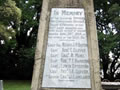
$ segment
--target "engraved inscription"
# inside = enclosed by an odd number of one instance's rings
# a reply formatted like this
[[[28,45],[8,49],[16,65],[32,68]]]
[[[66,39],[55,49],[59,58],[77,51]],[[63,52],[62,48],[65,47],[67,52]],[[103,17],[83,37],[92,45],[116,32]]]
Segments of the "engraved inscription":
[[[90,69],[88,57],[88,47],[86,29],[85,22],[85,18],[84,9],[80,8],[53,8],[51,12],[51,14],[49,26],[48,40],[46,54],[44,71],[42,85],[42,87],[59,88],[91,88],[90,79]]]

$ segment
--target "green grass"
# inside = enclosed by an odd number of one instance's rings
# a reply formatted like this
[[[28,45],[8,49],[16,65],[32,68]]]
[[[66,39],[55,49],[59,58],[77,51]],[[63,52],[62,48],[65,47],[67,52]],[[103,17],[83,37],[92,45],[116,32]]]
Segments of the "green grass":
[[[3,83],[4,90],[30,90],[31,82],[32,81],[28,81],[22,80],[24,81],[20,80],[4,80]]]

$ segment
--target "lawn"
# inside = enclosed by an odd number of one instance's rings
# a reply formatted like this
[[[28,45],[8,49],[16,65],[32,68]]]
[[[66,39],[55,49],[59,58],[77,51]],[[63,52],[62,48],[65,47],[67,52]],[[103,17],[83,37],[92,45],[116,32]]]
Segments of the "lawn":
[[[26,81],[28,80],[24,81],[26,80],[4,80],[3,83],[4,90],[30,90],[31,82],[32,81]]]

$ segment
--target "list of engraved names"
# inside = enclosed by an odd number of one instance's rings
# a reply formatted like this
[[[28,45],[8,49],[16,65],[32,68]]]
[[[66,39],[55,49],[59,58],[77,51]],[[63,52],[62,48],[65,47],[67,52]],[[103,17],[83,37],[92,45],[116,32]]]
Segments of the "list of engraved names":
[[[43,76],[42,87],[61,88],[91,88],[90,79],[90,69],[88,57],[88,47],[86,29],[85,22],[85,18],[84,9],[80,8],[52,8],[49,26],[48,40],[46,53],[45,62],[44,72]]]

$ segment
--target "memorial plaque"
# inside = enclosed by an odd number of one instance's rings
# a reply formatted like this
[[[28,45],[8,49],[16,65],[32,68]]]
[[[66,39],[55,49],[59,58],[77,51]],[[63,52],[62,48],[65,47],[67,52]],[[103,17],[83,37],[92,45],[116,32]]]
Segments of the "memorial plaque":
[[[44,72],[43,74],[42,87],[55,88],[91,88],[90,75],[90,69],[88,57],[88,46],[86,29],[85,18],[85,13],[83,8],[52,8],[51,13],[50,21],[49,26],[48,40],[46,52],[45,63]]]

